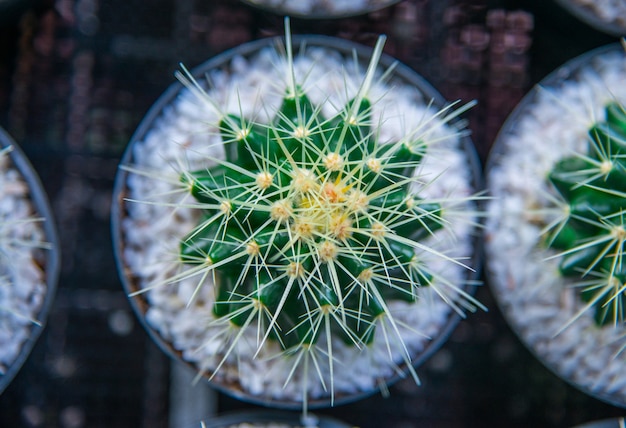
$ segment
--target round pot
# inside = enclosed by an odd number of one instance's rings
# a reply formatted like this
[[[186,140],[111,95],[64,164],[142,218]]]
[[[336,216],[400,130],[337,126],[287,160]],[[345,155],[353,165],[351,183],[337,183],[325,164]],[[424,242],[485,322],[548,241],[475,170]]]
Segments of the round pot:
[[[576,18],[593,28],[599,31],[615,36],[623,36],[626,32],[626,7],[623,3],[604,0],[598,0],[591,2],[583,0],[555,0],[558,4]]]
[[[488,159],[486,176],[488,190],[493,200],[489,203],[485,234],[485,251],[488,282],[505,318],[523,342],[543,364],[557,375],[585,393],[617,406],[626,406],[626,352],[622,352],[626,343],[626,329],[623,324],[601,326],[594,321],[594,309],[587,310],[579,292],[574,286],[583,280],[561,275],[561,250],[547,248],[544,227],[559,213],[554,208],[559,195],[546,178],[560,160],[586,151],[589,143],[588,129],[597,120],[604,118],[604,105],[617,97],[624,105],[626,98],[623,82],[626,77],[626,55],[620,45],[611,45],[590,52],[567,63],[549,75],[522,100],[503,125]]]
[[[160,320],[165,312],[155,309],[157,304],[177,298],[178,294],[164,295],[158,294],[164,287],[158,287],[148,292],[142,290],[148,287],[137,268],[152,265],[147,259],[143,262],[129,262],[129,254],[136,253],[140,259],[144,254],[130,240],[138,228],[169,217],[160,215],[155,218],[140,212],[152,206],[127,201],[136,199],[137,180],[142,180],[140,171],[143,163],[150,160],[161,162],[162,156],[151,149],[145,150],[146,141],[152,141],[160,147],[163,140],[156,132],[165,129],[176,147],[185,148],[201,135],[207,134],[187,119],[180,120],[180,115],[195,114],[198,108],[180,104],[191,96],[179,82],[169,88],[150,110],[136,131],[120,164],[129,167],[120,169],[116,178],[112,215],[112,228],[115,254],[123,285],[139,318],[151,336],[167,354],[176,359],[182,359],[210,378],[213,373],[200,363],[189,363],[194,357],[190,351],[180,350],[174,343],[171,329],[186,328],[183,322],[169,328],[155,327],[155,322]],[[209,76],[214,85],[222,84],[234,75],[252,79],[241,91],[262,88],[258,71],[246,68],[259,60],[271,69],[276,61],[274,48],[281,43],[282,39],[265,39],[249,43],[215,57],[194,70],[193,76]],[[306,70],[313,63],[318,67],[318,62],[328,57],[333,61],[342,61],[348,70],[353,70],[353,59],[358,58],[357,64],[366,64],[372,54],[372,50],[340,39],[314,36],[294,39],[294,58],[312,51],[316,57],[312,63],[304,58],[300,64]],[[241,384],[239,377],[249,382],[250,376],[272,371],[260,367],[254,372],[241,373],[241,369],[230,367],[223,378],[213,378],[211,384],[221,391],[243,400],[267,406],[294,409],[302,407],[302,398],[286,397],[275,391],[267,393],[265,387],[253,391]],[[344,392],[337,388],[332,399],[328,394],[308,398],[308,408],[316,408],[345,403],[365,397],[378,391],[379,381],[390,384],[406,374],[407,366],[399,361],[397,371],[393,370],[383,379],[377,379],[375,383]],[[461,317],[446,305],[445,316],[427,332],[429,340],[420,339],[420,343],[415,345],[411,360],[415,367],[421,365],[446,339]],[[394,85],[403,85],[407,92],[426,102],[432,100],[436,108],[444,106],[445,102],[439,94],[417,74],[403,65],[397,64],[389,77]],[[462,136],[453,150],[460,164],[458,174],[467,174],[461,182],[472,192],[481,187],[479,162],[472,143],[466,136]],[[473,266],[477,267],[480,255],[474,250],[475,240],[471,235],[474,226],[468,226],[466,245]],[[464,269],[460,274],[464,285],[460,287],[471,296],[474,288],[469,285],[477,275]],[[204,327],[195,328],[203,319],[199,315],[186,332],[187,337],[204,334]],[[383,55],[379,67],[387,68],[395,63],[393,59]],[[154,165],[149,167],[162,176],[164,169]],[[173,215],[185,217],[189,214],[177,210]],[[144,215],[143,220],[136,222],[133,217]],[[138,159],[139,150],[148,152]],[[336,369],[345,371],[351,364]],[[235,102],[235,112],[241,107]],[[170,293],[182,293],[180,288]],[[182,303],[180,310],[187,310]]]
[[[350,428],[350,425],[344,423],[331,417],[310,415],[303,421],[300,414],[271,411],[245,411],[221,415],[203,421],[203,427],[208,428],[291,428],[305,428],[309,427],[326,428]]]
[[[11,332],[10,340],[14,340],[12,348],[17,347],[15,354],[12,358],[6,357],[8,361],[0,362],[6,365],[6,370],[0,376],[0,393],[6,388],[25,362],[42,330],[54,299],[60,267],[59,244],[51,209],[44,190],[37,175],[24,154],[8,134],[0,127],[0,149],[11,147],[8,157],[7,167],[2,174],[8,170],[17,172],[18,177],[13,177],[3,184],[8,187],[14,185],[16,178],[26,185],[26,190],[10,191],[2,192],[2,198],[11,199],[13,206],[7,214],[12,217],[0,217],[0,222],[9,221],[22,221],[40,217],[43,221],[29,222],[30,226],[19,226],[20,232],[10,232],[14,238],[29,241],[33,238],[29,235],[34,233],[37,243],[45,243],[45,249],[31,247],[27,244],[8,244],[2,251],[9,253],[11,261],[19,264],[18,270],[11,266],[1,267],[8,273],[8,282],[2,285],[7,290],[20,289],[19,293],[12,291],[0,294],[0,308],[4,299],[9,300],[13,313],[0,309],[0,322],[3,330]],[[5,343],[2,348],[6,349],[10,346]],[[0,229],[1,234],[6,233]]]
[[[304,19],[332,19],[349,17],[369,13],[393,5],[401,0],[371,0],[341,1],[325,0],[306,0],[295,2],[288,0],[242,0],[243,2],[255,7],[280,15],[287,15]]]
[[[625,418],[613,418],[611,419],[605,419],[593,421],[578,425],[573,428],[619,428],[623,427],[626,422]]]

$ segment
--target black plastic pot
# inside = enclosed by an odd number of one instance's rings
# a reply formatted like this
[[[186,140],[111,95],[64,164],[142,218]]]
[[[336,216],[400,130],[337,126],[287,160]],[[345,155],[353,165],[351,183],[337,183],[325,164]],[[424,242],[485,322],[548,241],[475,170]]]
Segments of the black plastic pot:
[[[350,428],[350,425],[326,416],[317,416],[310,414],[304,421],[300,414],[272,411],[245,411],[221,415],[216,417],[204,420],[203,428],[236,428],[243,424],[247,424],[243,426],[263,427],[266,424],[278,424],[292,428]]]
[[[41,265],[46,277],[46,293],[36,319],[43,325],[39,326],[33,324],[30,336],[23,344],[19,353],[4,375],[0,375],[0,393],[6,388],[25,362],[43,329],[49,312],[55,296],[60,267],[60,248],[54,218],[44,189],[37,174],[20,148],[4,130],[0,127],[0,148],[11,146],[12,150],[8,155],[12,165],[20,174],[30,191],[30,198],[37,215],[45,219],[42,226],[45,234],[45,241],[50,245],[51,249],[42,251]]]
[[[241,0],[245,3],[263,10],[280,15],[287,15],[303,19],[334,19],[343,18],[365,14],[391,6],[401,0],[370,0],[370,3],[359,9],[348,11],[335,11],[327,9],[323,4],[315,7],[308,13],[301,12],[292,7],[283,5],[277,6],[272,6],[266,3],[270,0]],[[291,0],[285,0],[285,3],[298,3]]]
[[[579,425],[573,428],[623,428],[626,424],[626,418],[614,418],[612,419],[605,419],[589,422]]]
[[[555,0],[561,7],[582,22],[597,30],[610,35],[617,36],[624,36],[626,33],[626,24],[613,21],[609,21],[599,16],[595,10],[589,7],[584,6],[578,2],[571,0]],[[626,17],[620,17],[623,19]]]
[[[129,294],[138,291],[138,286],[123,257],[126,240],[122,227],[122,221],[127,214],[125,198],[127,193],[127,183],[128,173],[124,170],[119,170],[116,178],[112,211],[112,229],[114,248],[118,268],[125,291]],[[143,139],[183,89],[181,83],[175,83],[162,95],[149,111],[134,134],[121,161],[121,165],[133,165],[133,144]],[[281,38],[272,38],[259,40],[245,44],[215,57],[193,70],[192,75],[199,77],[206,75],[210,69],[228,70],[233,58],[241,56],[249,58],[264,48],[283,42]],[[335,50],[350,58],[355,54],[365,65],[372,54],[372,49],[345,40],[322,36],[294,37],[294,57],[299,46],[317,46]],[[392,74],[394,79],[417,88],[424,96],[426,100],[432,99],[435,107],[442,107],[447,103],[438,92],[420,76],[409,68],[397,63]],[[299,401],[284,401],[255,396],[245,391],[237,384],[225,384],[211,381],[211,385],[221,391],[238,399],[265,406],[286,409],[299,409],[303,404]],[[180,353],[164,340],[146,320],[145,314],[149,305],[144,295],[140,294],[130,299],[133,308],[149,334],[164,352],[174,359],[181,360]],[[420,366],[445,342],[460,319],[459,314],[453,313],[438,335],[431,340],[419,354],[413,357],[414,367]],[[468,137],[463,137],[462,147],[467,156],[473,176],[473,188],[482,189],[482,179],[480,163],[472,142]],[[378,388],[349,395],[335,394],[334,404],[339,405],[355,401],[376,393]],[[331,406],[330,398],[309,400],[308,407],[312,409]],[[392,58],[384,54],[380,61],[380,66],[386,68],[397,62]],[[481,255],[477,251],[472,266],[480,266]],[[391,385],[402,377],[398,375],[384,381]],[[468,273],[473,280],[479,276],[477,272]],[[474,288],[469,286],[466,291],[472,295]]]
[[[485,173],[488,191],[492,192],[495,180],[493,173],[504,159],[515,159],[515,154],[528,149],[524,146],[509,143],[509,139],[522,133],[520,122],[524,117],[534,112],[541,96],[546,90],[561,89],[565,83],[581,82],[582,86],[585,82],[580,80],[583,73],[595,70],[608,55],[619,55],[623,53],[626,64],[626,54],[620,44],[612,44],[591,51],[571,60],[552,72],[525,96],[504,123],[496,139],[487,161]],[[511,292],[512,287],[517,287],[522,281],[498,278],[494,271],[497,264],[494,250],[487,249],[485,263],[487,281],[506,320],[521,341],[541,363],[557,376],[584,393],[615,406],[626,407],[626,394],[620,395],[613,391],[602,389],[592,383],[582,384],[576,381],[573,374],[549,359],[554,355],[549,355],[545,351],[534,346],[527,338],[540,330],[543,335],[548,326],[542,325],[533,330],[526,326],[521,326],[520,316],[512,316],[513,311],[520,312],[520,308],[506,303],[506,298]],[[626,374],[626,348],[621,354],[613,356],[624,362],[622,372]],[[572,340],[567,343],[573,348],[583,339],[579,336],[570,335]],[[498,239],[490,234],[490,226],[486,231],[487,240]],[[556,96],[553,103],[563,103],[564,112],[568,106]],[[561,144],[557,141],[542,141],[542,145]],[[626,347],[626,326],[622,325],[623,335],[624,344]],[[492,195],[493,199],[506,198],[511,195]],[[523,266],[528,263],[527,259],[514,261]],[[530,283],[523,289],[533,291]],[[554,313],[561,313],[560,309],[555,306]],[[561,283],[554,286],[564,287],[564,279]],[[568,328],[577,325],[575,320]],[[535,288],[535,295],[542,294]],[[527,190],[529,194],[535,194],[539,191],[531,192]],[[576,369],[586,370],[585,366]],[[532,319],[530,314],[524,318]],[[571,116],[564,119],[571,121]]]

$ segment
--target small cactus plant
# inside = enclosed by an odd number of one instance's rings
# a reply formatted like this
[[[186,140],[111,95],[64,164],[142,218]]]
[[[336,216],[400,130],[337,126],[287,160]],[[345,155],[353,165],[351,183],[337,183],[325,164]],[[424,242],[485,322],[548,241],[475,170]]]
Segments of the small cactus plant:
[[[563,276],[580,279],[581,296],[587,304],[583,310],[593,307],[596,322],[600,325],[611,324],[620,325],[626,320],[626,261],[624,257],[626,242],[626,109],[616,101],[605,106],[605,119],[596,123],[589,129],[587,152],[564,158],[558,162],[550,172],[548,178],[562,199],[564,216],[554,224],[554,228],[548,241],[549,246],[560,251],[560,271]]]
[[[385,38],[381,36],[355,93],[342,105],[331,105],[332,114],[326,114],[331,98],[310,97],[305,84],[297,79],[288,19],[286,20],[284,89],[276,108],[260,107],[261,112],[272,111],[269,120],[258,120],[259,113],[234,114],[218,102],[185,68],[176,75],[186,88],[219,117],[214,125],[223,154],[203,155],[201,167],[187,168],[185,160],[175,159],[177,175],[168,194],[182,194],[182,201],[170,203],[173,210],[194,210],[197,220],[177,243],[179,269],[173,276],[145,285],[136,294],[152,290],[158,285],[192,280],[195,285],[188,307],[197,299],[210,301],[211,313],[207,327],[217,332],[203,348],[215,348],[217,359],[204,366],[214,377],[224,367],[245,359],[285,359],[290,361],[285,383],[296,379],[302,387],[301,401],[306,414],[310,377],[315,377],[334,402],[336,365],[349,370],[336,348],[353,348],[355,355],[369,352],[374,342],[383,342],[392,372],[403,362],[417,381],[411,362],[413,349],[403,341],[403,334],[413,329],[397,312],[410,312],[414,303],[437,296],[460,314],[481,305],[464,289],[469,280],[446,275],[442,270],[470,270],[457,249],[469,247],[468,240],[457,243],[458,224],[451,224],[452,219],[465,223],[463,234],[474,227],[477,215],[469,183],[455,183],[465,190],[452,196],[440,191],[437,197],[426,197],[429,186],[437,186],[444,169],[432,175],[423,172],[425,155],[442,139],[457,138],[466,132],[450,124],[472,104],[454,110],[454,104],[430,113],[415,126],[393,141],[381,135],[381,117],[372,88],[388,75],[378,70]],[[154,173],[128,166],[128,171],[154,180]],[[242,344],[253,341],[251,355],[241,355]],[[449,240],[455,248],[438,248],[435,243]],[[205,293],[207,283],[212,287],[211,297]],[[450,127],[450,133],[440,133],[440,127]]]

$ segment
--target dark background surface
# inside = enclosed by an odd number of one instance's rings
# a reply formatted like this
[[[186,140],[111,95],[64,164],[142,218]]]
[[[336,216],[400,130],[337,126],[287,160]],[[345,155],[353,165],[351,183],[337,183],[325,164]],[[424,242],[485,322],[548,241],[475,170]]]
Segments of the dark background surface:
[[[210,393],[205,385],[182,386],[202,406],[190,409],[179,394],[180,379],[188,375],[154,345],[132,313],[116,272],[109,230],[109,210],[116,167],[131,134],[149,107],[173,80],[173,73],[180,61],[192,67],[222,51],[246,41],[282,33],[282,17],[248,7],[234,0],[0,0],[0,125],[10,133],[26,153],[40,175],[53,206],[61,242],[63,262],[58,293],[45,330],[22,370],[0,397],[0,427],[197,427],[196,418],[253,407],[222,395]],[[618,40],[582,24],[549,0],[514,1],[406,0],[393,7],[354,18],[318,21],[292,20],[293,33],[325,33],[372,45],[379,33],[389,34],[388,52],[421,73],[449,99],[479,100],[469,117],[476,146],[483,161],[504,118],[534,83],[569,59],[592,48]],[[471,316],[460,324],[443,348],[418,371],[423,384],[418,388],[409,379],[392,386],[389,399],[378,395],[356,403],[319,411],[360,427],[566,427],[592,420],[624,415],[626,411],[590,398],[556,377],[531,356],[504,322],[487,287],[481,287],[477,296],[491,310]]]

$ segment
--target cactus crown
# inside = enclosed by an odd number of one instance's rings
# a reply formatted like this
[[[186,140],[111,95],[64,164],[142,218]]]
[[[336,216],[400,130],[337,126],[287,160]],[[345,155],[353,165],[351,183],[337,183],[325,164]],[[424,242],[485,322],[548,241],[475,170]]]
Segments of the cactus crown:
[[[333,331],[355,345],[367,344],[373,336],[376,318],[386,313],[387,299],[416,300],[416,287],[428,286],[433,276],[415,255],[416,248],[421,248],[420,240],[442,227],[441,206],[435,202],[426,202],[412,192],[410,184],[421,179],[414,177],[426,144],[410,137],[394,144],[380,145],[372,129],[370,101],[362,91],[333,118],[324,118],[318,106],[314,106],[298,85],[288,88],[272,124],[261,124],[233,115],[225,115],[218,125],[226,151],[226,159],[211,167],[182,173],[181,179],[195,198],[206,207],[204,220],[181,241],[181,259],[184,263],[209,266],[216,275],[218,294],[214,314],[242,327],[257,313],[267,317],[266,338],[276,339],[284,349],[317,342],[324,318],[330,317]]]
[[[583,310],[593,308],[597,325],[612,324],[618,325],[626,321],[626,264],[624,258],[624,250],[626,239],[626,111],[623,105],[612,101],[605,106],[605,119],[596,123],[589,129],[587,153],[564,158],[558,162],[550,172],[548,178],[562,199],[564,214],[560,221],[555,222],[553,231],[547,243],[551,247],[559,250],[561,275],[580,279],[581,297],[587,303]]]

